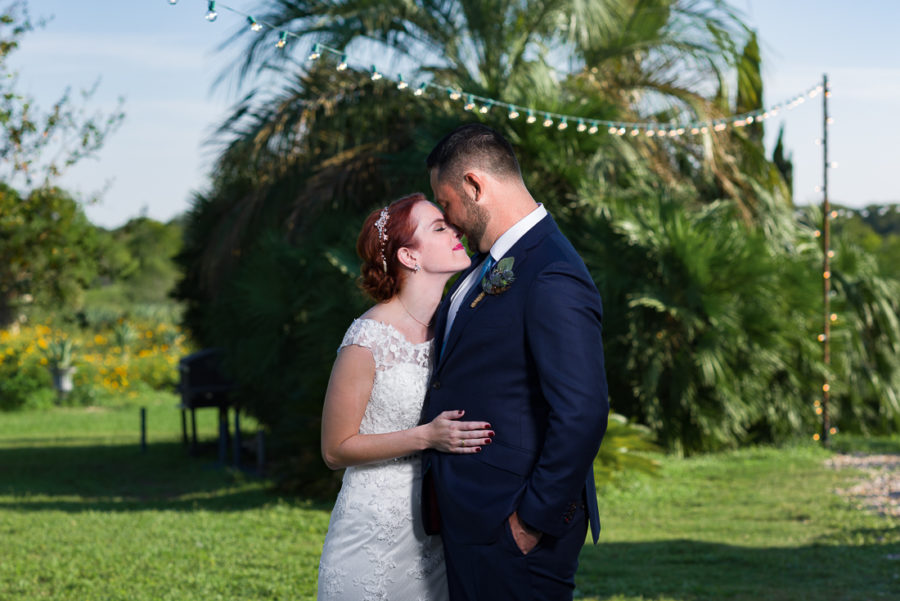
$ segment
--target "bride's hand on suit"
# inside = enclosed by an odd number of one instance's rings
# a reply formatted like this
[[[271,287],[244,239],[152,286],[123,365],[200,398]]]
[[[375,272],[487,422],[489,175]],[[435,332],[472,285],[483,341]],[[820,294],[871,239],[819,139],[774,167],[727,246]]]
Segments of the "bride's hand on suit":
[[[428,424],[425,425],[430,448],[447,453],[466,454],[477,453],[481,451],[483,446],[491,443],[494,434],[489,423],[477,421],[459,421],[465,411],[444,411]]]

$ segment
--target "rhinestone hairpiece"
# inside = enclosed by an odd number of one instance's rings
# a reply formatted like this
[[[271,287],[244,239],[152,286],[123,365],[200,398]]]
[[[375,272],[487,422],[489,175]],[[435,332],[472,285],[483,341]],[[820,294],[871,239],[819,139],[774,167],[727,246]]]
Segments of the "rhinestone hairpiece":
[[[377,228],[379,237],[382,262],[385,274],[388,270],[385,253],[385,244],[389,238],[385,232],[389,218],[388,206],[386,206],[381,211],[378,219],[375,223],[375,227]]]

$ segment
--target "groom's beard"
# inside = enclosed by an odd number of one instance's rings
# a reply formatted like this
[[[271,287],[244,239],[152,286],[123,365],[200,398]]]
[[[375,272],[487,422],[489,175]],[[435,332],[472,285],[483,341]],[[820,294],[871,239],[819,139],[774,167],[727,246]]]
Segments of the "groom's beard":
[[[464,204],[466,215],[466,223],[460,225],[468,240],[470,249],[481,251],[483,252],[490,249],[481,249],[481,242],[484,237],[488,222],[488,212],[473,199],[464,199]]]

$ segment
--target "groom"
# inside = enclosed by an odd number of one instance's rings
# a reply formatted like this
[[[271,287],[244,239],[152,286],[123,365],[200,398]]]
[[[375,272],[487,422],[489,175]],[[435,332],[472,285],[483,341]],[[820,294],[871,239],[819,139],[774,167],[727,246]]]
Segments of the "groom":
[[[542,205],[537,204],[525,186],[512,146],[499,133],[479,123],[461,126],[441,140],[426,159],[433,191],[448,220],[465,232],[471,248],[478,251],[438,309],[435,325],[435,361],[424,410],[426,423],[445,410],[464,409],[466,420],[486,420],[497,435],[476,454],[427,453],[424,459],[424,513],[427,524],[439,515],[452,601],[571,600],[578,557],[589,522],[595,543],[600,532],[592,465],[607,426],[608,404],[601,336],[601,298],[583,262]]]

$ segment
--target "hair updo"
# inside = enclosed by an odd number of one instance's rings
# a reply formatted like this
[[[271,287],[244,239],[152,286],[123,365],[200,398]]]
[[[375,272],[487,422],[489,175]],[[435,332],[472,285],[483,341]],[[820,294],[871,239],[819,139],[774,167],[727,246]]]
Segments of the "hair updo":
[[[423,193],[415,193],[393,201],[387,208],[387,222],[383,229],[387,238],[384,242],[382,259],[382,241],[379,230],[376,224],[381,216],[382,208],[375,209],[364,221],[357,243],[357,253],[363,261],[359,283],[360,287],[375,300],[380,302],[390,299],[398,292],[407,268],[400,263],[397,255],[399,248],[415,246],[413,239],[417,224],[411,218],[412,208],[416,203],[428,200]]]

